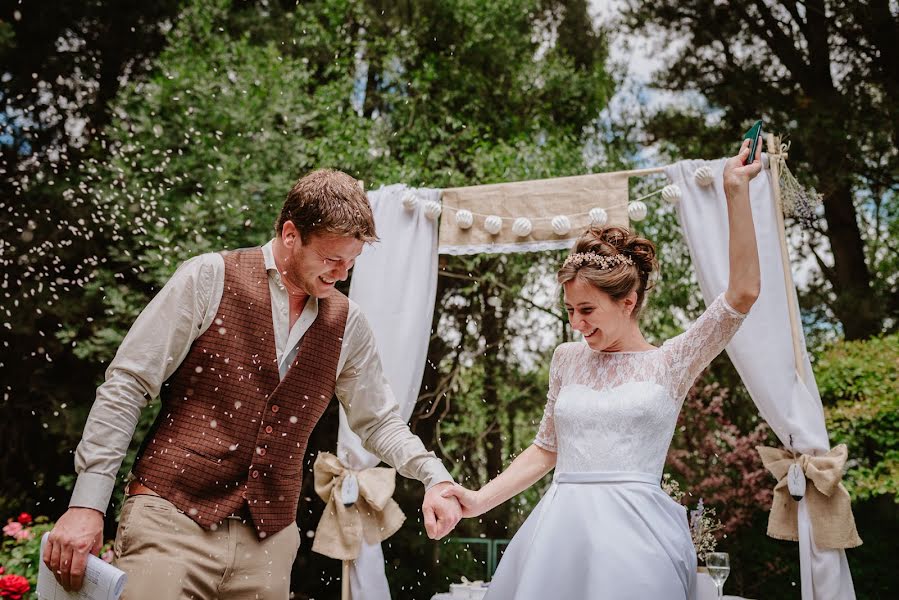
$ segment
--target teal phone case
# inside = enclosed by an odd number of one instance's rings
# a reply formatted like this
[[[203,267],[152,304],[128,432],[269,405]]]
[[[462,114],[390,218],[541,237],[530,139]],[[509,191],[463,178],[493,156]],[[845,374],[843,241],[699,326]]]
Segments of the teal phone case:
[[[758,120],[753,125],[745,134],[743,139],[751,139],[750,152],[746,161],[745,164],[754,160],[758,145],[760,143],[762,131],[762,120]]]

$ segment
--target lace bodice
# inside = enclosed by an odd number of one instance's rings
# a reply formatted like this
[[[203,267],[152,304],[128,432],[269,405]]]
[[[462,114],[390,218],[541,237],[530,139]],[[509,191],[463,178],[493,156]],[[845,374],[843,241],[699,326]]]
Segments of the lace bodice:
[[[678,413],[689,389],[702,370],[719,354],[737,331],[745,316],[729,306],[722,293],[686,331],[653,350],[633,352],[594,352],[584,342],[566,343],[558,346],[552,358],[547,405],[535,441],[538,446],[558,453],[556,472],[603,471],[636,471],[661,475],[667,451],[673,435]]]

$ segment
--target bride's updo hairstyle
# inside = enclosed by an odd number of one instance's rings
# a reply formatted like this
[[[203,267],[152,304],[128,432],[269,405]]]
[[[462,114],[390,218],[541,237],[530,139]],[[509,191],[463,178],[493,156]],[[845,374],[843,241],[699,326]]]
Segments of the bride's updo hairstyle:
[[[561,285],[578,278],[591,284],[615,300],[619,300],[625,297],[632,291],[637,291],[637,300],[630,317],[636,318],[643,305],[646,292],[652,287],[653,279],[652,274],[658,271],[655,246],[651,241],[635,235],[623,227],[591,227],[578,238],[571,252],[558,272],[557,279]]]

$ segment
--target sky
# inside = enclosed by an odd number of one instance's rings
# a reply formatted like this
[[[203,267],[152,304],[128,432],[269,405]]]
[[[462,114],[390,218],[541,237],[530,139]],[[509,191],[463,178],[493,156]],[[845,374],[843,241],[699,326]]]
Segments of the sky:
[[[619,35],[613,37],[611,49],[611,58],[615,61],[627,64],[629,78],[636,82],[644,83],[649,81],[651,73],[662,65],[661,58],[651,52],[652,37],[629,35],[625,41],[624,36]],[[588,9],[591,16],[599,23],[606,24],[615,19],[620,13],[621,8],[627,4],[622,0],[590,0]]]

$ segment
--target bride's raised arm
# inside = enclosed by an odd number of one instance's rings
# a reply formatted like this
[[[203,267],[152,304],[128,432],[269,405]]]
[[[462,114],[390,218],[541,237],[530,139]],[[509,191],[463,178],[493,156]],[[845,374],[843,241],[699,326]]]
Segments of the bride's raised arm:
[[[750,153],[749,140],[744,140],[738,155],[729,159],[725,165],[723,175],[724,190],[727,200],[729,228],[729,278],[725,298],[730,306],[742,313],[747,313],[758,297],[760,290],[760,270],[755,232],[750,204],[749,183],[761,170],[761,143],[753,161],[745,165],[743,163]]]

